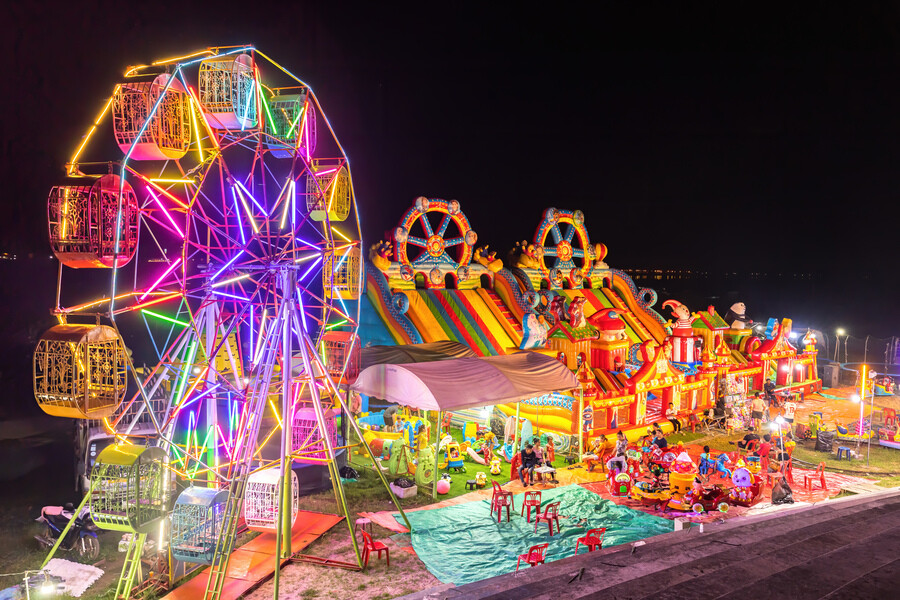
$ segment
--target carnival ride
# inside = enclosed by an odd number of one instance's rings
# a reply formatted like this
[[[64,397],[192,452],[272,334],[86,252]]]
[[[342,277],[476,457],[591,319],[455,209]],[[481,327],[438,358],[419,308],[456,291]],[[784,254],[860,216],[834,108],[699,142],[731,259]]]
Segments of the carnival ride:
[[[99,526],[133,533],[116,595],[127,599],[137,581],[139,556],[148,534],[170,539],[173,559],[210,566],[203,597],[220,598],[239,522],[276,533],[276,553],[291,556],[291,526],[297,514],[296,462],[327,466],[342,515],[348,515],[335,457],[342,451],[336,421],[347,412],[344,387],[358,372],[359,296],[364,291],[359,221],[348,159],[315,94],[307,84],[253,46],[216,47],[128,68],[66,165],[67,181],[51,189],[48,201],[49,243],[60,264],[54,314],[60,322],[41,337],[34,355],[34,391],[41,409],[54,416],[100,421],[116,442],[98,455],[87,496]],[[111,135],[120,151],[110,156],[103,137]],[[348,520],[358,566],[363,564]],[[137,360],[156,366],[136,369]],[[100,278],[85,269],[106,270]]]

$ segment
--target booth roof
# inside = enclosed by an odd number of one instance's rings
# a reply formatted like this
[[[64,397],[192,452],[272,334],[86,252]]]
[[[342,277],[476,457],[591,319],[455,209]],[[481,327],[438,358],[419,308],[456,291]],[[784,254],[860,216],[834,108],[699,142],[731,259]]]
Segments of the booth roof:
[[[361,349],[360,354],[361,369],[365,369],[371,366],[381,364],[402,364],[441,361],[451,359],[477,356],[473,350],[464,344],[453,341],[440,341],[428,343],[409,345],[389,346],[385,345],[368,347]]]
[[[554,392],[568,391],[578,387],[577,378],[567,367],[554,358],[534,352],[523,352],[514,354],[481,358],[471,357],[424,363],[373,365],[363,370],[350,388],[355,391],[390,402],[421,409],[447,411],[515,402]]]

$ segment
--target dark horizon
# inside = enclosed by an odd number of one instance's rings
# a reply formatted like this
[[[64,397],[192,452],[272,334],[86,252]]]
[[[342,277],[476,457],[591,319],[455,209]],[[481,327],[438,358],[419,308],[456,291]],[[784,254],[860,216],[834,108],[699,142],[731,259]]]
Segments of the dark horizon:
[[[0,251],[47,256],[46,194],[63,176],[62,167],[126,66],[215,44],[253,43],[311,83],[350,157],[365,243],[380,240],[418,195],[458,199],[482,243],[504,256],[515,241],[531,237],[545,207],[583,209],[591,239],[609,246],[608,263],[617,268],[675,268],[722,272],[815,273],[810,285],[795,289],[749,279],[714,290],[712,280],[670,292],[706,298],[760,293],[753,313],[829,321],[887,337],[900,329],[890,296],[900,180],[897,171],[900,93],[900,8],[896,5],[821,7],[812,13],[786,6],[773,13],[743,5],[690,10],[670,5],[516,10],[474,4],[445,8],[357,3],[307,3],[246,11],[246,5],[177,3],[127,4],[99,0],[86,7],[52,2],[13,6],[3,53],[16,62],[16,93],[4,95],[2,160],[8,213],[0,226]],[[23,301],[49,308],[54,298],[24,295]],[[7,294],[11,312],[19,302]]]

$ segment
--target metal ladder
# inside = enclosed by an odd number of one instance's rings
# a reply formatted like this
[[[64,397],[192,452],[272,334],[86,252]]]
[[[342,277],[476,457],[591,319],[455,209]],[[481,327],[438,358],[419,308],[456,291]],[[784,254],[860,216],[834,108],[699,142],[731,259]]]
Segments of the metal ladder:
[[[236,453],[229,490],[229,496],[225,507],[223,524],[209,570],[207,585],[203,596],[205,600],[218,600],[221,595],[242,511],[246,483],[250,472],[257,439],[268,395],[274,363],[274,356],[278,343],[277,336],[269,336],[266,341],[267,345],[260,364],[266,365],[266,372],[259,376],[253,387],[238,431],[243,433],[236,442]]]
[[[121,575],[118,582],[115,596],[116,600],[129,600],[136,578],[139,577],[141,556],[147,534],[143,533],[133,533],[129,543]]]

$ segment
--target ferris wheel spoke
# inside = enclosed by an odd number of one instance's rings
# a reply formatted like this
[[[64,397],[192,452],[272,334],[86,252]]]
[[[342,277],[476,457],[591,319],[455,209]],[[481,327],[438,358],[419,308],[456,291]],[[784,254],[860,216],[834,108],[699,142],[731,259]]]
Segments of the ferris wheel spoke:
[[[445,233],[452,219],[449,214],[445,214],[440,223],[436,234],[442,237]]]
[[[565,235],[565,239],[566,241],[571,243],[573,239],[575,232],[575,226],[571,224],[567,224],[567,230]]]
[[[545,247],[543,251],[543,252],[545,256],[550,256],[555,257],[557,254],[557,249],[554,247]]]
[[[427,241],[423,238],[412,236],[407,236],[407,243],[417,247],[426,248],[427,246]]]
[[[558,223],[554,223],[550,230],[552,236],[556,245],[563,239]]]
[[[456,238],[452,238],[445,241],[444,246],[447,247],[452,247],[457,246],[463,244],[465,240],[461,236]]]
[[[435,234],[432,227],[427,215],[427,212],[420,214],[419,220],[421,221],[423,228],[429,238]]]
[[[574,257],[579,258],[585,258],[585,251],[582,249],[574,249],[572,253]]]

